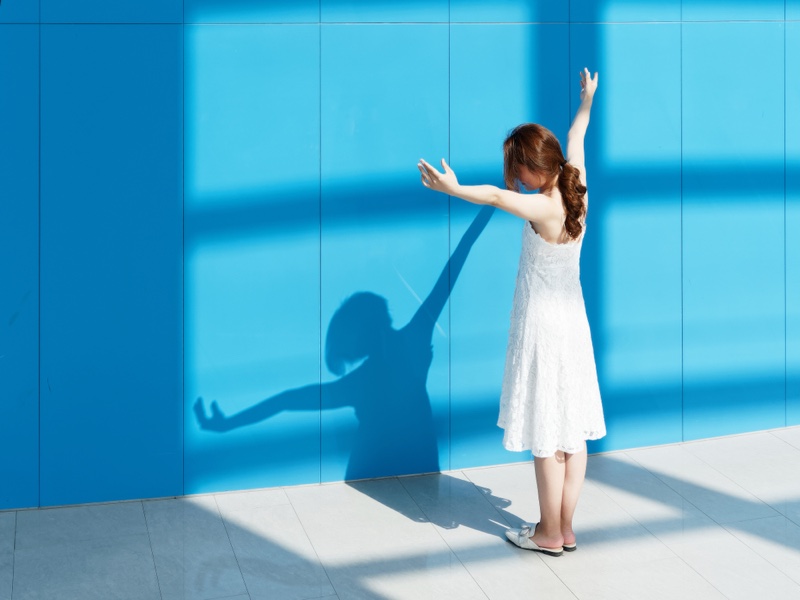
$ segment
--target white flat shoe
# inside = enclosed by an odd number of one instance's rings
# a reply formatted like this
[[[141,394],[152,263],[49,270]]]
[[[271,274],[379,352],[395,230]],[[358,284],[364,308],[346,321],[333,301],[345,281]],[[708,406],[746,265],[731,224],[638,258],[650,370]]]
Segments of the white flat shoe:
[[[523,549],[539,552],[551,556],[562,556],[564,547],[552,548],[539,547],[531,538],[535,529],[535,525],[533,529],[528,525],[524,525],[521,529],[509,529],[505,531],[506,536],[510,542]]]

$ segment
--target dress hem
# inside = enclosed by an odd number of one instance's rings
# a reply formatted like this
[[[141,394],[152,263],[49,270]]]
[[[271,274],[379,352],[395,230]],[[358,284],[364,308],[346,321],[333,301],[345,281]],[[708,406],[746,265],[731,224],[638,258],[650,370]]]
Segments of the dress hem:
[[[532,445],[521,443],[515,444],[509,443],[507,444],[504,439],[503,446],[507,451],[516,452],[530,451],[534,457],[545,458],[552,456],[558,451],[570,454],[574,454],[584,451],[584,446],[578,449],[561,444],[557,445],[552,449],[538,449],[535,452]],[[589,432],[583,434],[583,441],[596,440],[605,437],[606,432]]]

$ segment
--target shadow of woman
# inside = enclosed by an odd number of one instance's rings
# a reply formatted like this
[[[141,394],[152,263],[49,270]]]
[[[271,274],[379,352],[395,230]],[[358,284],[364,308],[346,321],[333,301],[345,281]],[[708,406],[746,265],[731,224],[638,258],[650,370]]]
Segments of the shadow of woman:
[[[441,272],[431,291],[408,323],[400,329],[393,328],[387,300],[371,292],[358,292],[346,299],[332,317],[326,337],[325,360],[327,368],[340,378],[324,384],[313,384],[281,392],[233,415],[225,416],[216,401],[211,403],[209,417],[201,397],[195,402],[194,410],[201,429],[222,432],[262,421],[282,411],[314,411],[353,407],[358,423],[345,477],[348,481],[417,473],[435,473],[440,471],[436,426],[427,389],[427,379],[433,356],[432,338],[434,329],[472,247],[495,211],[492,207],[484,207],[472,222]],[[388,499],[375,498],[385,504],[392,502]]]

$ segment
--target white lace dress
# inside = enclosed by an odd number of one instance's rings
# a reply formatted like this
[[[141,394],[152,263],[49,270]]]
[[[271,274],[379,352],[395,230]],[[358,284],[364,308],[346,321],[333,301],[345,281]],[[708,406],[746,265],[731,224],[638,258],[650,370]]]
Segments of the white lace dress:
[[[602,438],[606,432],[590,331],[579,276],[579,261],[585,228],[578,239],[564,244],[546,243],[527,221],[523,232],[522,247],[513,305],[498,425],[505,430],[503,444],[506,449],[513,451],[530,450],[535,457],[547,457],[559,450],[569,453],[581,452],[585,440]]]

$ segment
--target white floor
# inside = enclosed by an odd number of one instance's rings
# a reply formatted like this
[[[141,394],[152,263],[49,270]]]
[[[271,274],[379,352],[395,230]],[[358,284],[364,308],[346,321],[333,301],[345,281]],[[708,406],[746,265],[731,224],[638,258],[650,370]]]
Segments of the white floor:
[[[504,541],[503,529],[536,518],[538,509],[532,463],[412,477],[201,496],[187,499],[148,501],[0,513],[0,600],[189,599],[452,599],[629,599],[800,598],[800,427],[695,442],[592,456],[576,519],[578,551],[555,558],[523,551]]]

